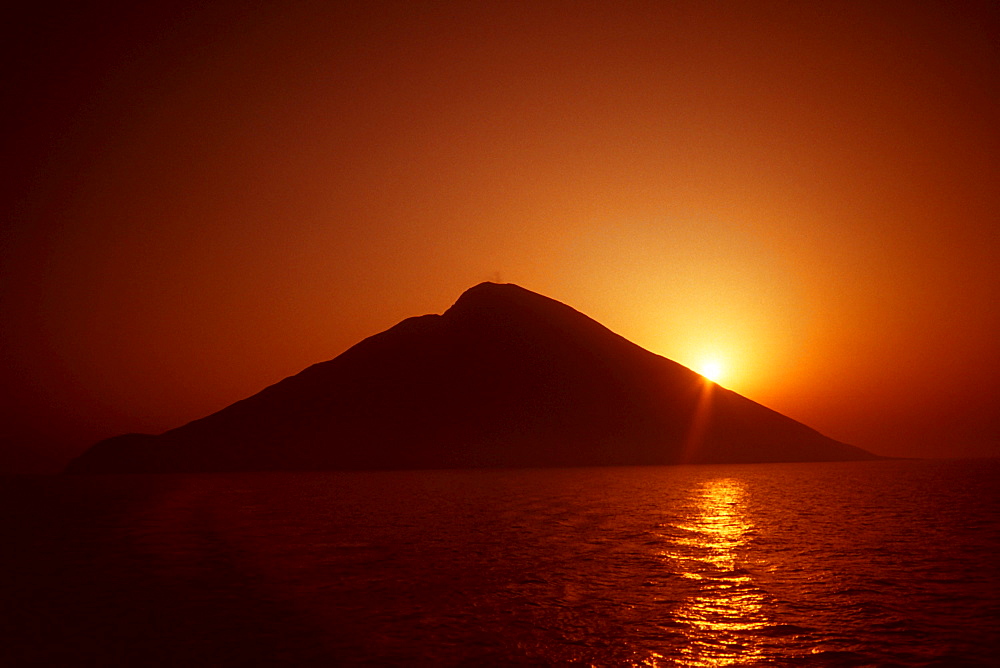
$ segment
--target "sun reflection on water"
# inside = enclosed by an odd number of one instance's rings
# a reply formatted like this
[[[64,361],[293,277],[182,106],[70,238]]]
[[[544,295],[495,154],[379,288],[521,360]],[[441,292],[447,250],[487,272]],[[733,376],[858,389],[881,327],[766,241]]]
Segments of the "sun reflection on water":
[[[745,665],[761,658],[758,631],[767,626],[763,594],[753,581],[749,572],[740,567],[740,553],[749,543],[754,527],[741,509],[745,495],[743,483],[732,479],[718,479],[705,482],[695,498],[691,514],[686,520],[671,525],[671,546],[664,554],[682,576],[695,582],[699,592],[687,599],[675,613],[675,620],[680,624],[687,641],[681,650],[676,665],[691,666],[714,666]]]

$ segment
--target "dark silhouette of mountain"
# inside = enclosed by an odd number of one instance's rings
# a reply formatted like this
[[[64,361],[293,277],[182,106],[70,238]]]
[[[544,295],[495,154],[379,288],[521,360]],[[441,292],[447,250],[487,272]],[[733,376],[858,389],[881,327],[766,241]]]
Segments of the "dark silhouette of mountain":
[[[467,290],[445,314],[413,317],[361,342],[334,359],[313,366],[223,410],[157,436],[130,434],[102,440],[69,465],[69,473],[577,466],[856,460],[877,458],[862,449],[829,439],[808,427],[715,384],[683,366],[641,348],[566,305],[511,284],[484,283]]]

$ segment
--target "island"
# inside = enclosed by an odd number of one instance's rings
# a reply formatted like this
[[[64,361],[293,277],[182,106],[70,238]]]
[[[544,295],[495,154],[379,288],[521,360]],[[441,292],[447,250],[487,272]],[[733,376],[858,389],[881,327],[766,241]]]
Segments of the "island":
[[[827,461],[878,459],[873,453],[827,437],[805,425],[712,382],[684,366],[642,348],[567,305],[513,284],[483,283],[468,289],[444,314],[413,317],[360,342],[333,359],[312,366],[222,410],[159,435],[127,434],[100,441],[70,463],[66,472],[77,474],[526,467],[555,467]]]

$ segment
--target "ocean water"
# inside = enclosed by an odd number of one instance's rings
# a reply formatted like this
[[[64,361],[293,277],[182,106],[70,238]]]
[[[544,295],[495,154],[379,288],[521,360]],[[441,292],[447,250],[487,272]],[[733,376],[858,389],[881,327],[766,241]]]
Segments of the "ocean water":
[[[0,527],[7,539],[0,565],[0,665],[135,666],[369,665],[828,666],[1000,666],[1000,462],[988,460],[567,469],[87,477],[16,477],[2,479]]]

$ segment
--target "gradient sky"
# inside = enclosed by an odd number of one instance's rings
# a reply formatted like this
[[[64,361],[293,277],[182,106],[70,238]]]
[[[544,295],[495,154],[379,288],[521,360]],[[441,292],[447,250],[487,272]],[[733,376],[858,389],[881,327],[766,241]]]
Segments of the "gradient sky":
[[[95,440],[128,431],[159,432],[218,410],[412,315],[444,311],[467,288],[486,279],[511,282],[564,301],[652,351],[693,367],[714,356],[725,368],[722,384],[837,438],[888,456],[1000,456],[1000,20],[994,3],[934,2],[702,2],[331,3],[80,3],[88,7],[37,6],[4,20],[2,303],[2,398],[0,470],[55,470]]]

